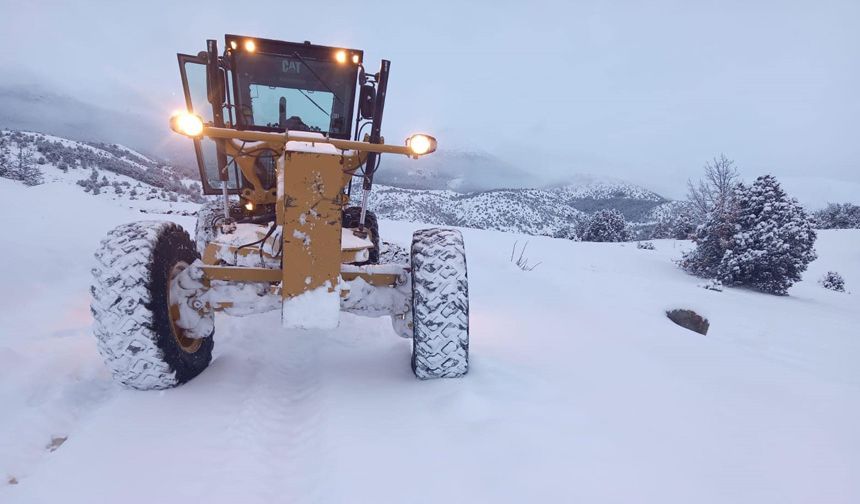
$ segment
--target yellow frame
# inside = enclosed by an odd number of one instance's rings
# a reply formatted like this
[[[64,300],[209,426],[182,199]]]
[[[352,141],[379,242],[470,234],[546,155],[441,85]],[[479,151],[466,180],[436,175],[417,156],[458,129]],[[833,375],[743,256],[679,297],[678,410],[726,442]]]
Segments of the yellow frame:
[[[282,263],[289,266],[275,269],[234,266],[219,266],[214,264],[214,254],[205,253],[203,271],[207,279],[240,282],[280,282],[282,299],[287,299],[326,285],[330,291],[341,288],[339,280],[349,281],[360,278],[375,286],[393,286],[398,280],[398,275],[390,273],[341,271],[342,265],[350,255],[341,253],[341,213],[348,201],[344,189],[355,171],[366,159],[369,152],[397,154],[415,157],[406,145],[374,144],[364,141],[345,140],[322,137],[318,134],[299,132],[274,133],[205,126],[200,135],[223,141],[225,153],[234,158],[244,177],[251,182],[255,189],[242,189],[241,198],[256,205],[276,204],[276,223],[281,226],[283,245]],[[253,151],[269,150],[280,154],[276,166],[278,183],[274,190],[264,190],[254,170],[256,156],[245,153],[240,142],[256,142]],[[328,148],[289,150],[289,142],[308,142],[313,148],[318,144],[328,144]]]

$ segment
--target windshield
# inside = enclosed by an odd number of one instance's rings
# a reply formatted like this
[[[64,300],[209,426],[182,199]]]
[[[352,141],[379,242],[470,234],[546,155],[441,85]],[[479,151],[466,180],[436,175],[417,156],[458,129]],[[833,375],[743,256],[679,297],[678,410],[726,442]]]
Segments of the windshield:
[[[327,133],[335,137],[349,138],[351,124],[353,99],[355,91],[356,73],[355,66],[340,64],[333,60],[323,61],[294,55],[288,56],[260,53],[252,53],[237,51],[235,55],[236,102],[238,118],[242,127],[264,129],[313,131]]]
[[[309,131],[328,132],[330,127],[332,106],[335,98],[332,93],[254,84],[250,84],[251,110],[248,117],[253,125],[284,129],[304,129],[303,124]]]

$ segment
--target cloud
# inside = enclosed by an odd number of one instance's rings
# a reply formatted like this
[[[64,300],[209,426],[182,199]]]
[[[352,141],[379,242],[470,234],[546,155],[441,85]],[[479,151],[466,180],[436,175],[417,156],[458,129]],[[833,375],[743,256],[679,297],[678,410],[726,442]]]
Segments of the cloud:
[[[688,176],[696,176],[706,160],[721,152],[734,159],[745,174],[803,175],[814,171],[817,176],[860,182],[860,146],[855,137],[860,128],[860,33],[854,25],[860,17],[860,3],[853,1],[792,2],[780,1],[707,3],[667,0],[652,2],[469,2],[439,1],[413,12],[397,2],[307,4],[272,1],[255,2],[252,10],[234,2],[98,2],[4,1],[0,30],[15,46],[0,53],[0,68],[26,69],[4,74],[3,81],[37,79],[56,93],[125,113],[163,117],[182,103],[175,53],[202,50],[206,38],[220,39],[228,32],[364,48],[367,61],[393,60],[385,129],[387,136],[399,138],[418,130],[437,132],[441,146],[455,151],[485,151],[537,179],[553,180],[584,172],[628,179],[668,194],[678,193]]]

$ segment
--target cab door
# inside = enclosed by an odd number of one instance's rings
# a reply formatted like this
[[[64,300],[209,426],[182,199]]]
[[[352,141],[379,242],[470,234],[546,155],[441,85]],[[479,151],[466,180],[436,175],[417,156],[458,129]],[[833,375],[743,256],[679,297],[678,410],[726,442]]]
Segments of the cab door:
[[[209,138],[194,138],[193,142],[204,194],[210,195],[221,194],[222,190],[222,182],[218,174],[222,168],[228,172],[227,189],[230,194],[239,194],[239,171],[235,163],[230,156],[223,157],[225,166],[219,166],[219,159],[216,141]],[[183,89],[187,110],[201,116],[205,122],[213,122],[212,107],[208,100],[207,89],[206,63],[201,57],[184,54],[178,54],[178,59]],[[232,108],[228,102],[224,110],[224,119],[233,125]],[[228,89],[227,97],[232,96]],[[227,79],[228,84],[232,81]]]

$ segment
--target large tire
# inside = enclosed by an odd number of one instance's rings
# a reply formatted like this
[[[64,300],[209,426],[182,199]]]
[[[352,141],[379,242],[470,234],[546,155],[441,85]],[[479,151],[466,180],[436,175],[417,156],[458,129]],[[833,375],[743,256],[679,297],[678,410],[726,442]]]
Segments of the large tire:
[[[145,221],[120,226],[108,233],[96,255],[96,266],[93,270],[92,300],[91,309],[94,319],[94,331],[98,341],[98,349],[116,380],[131,388],[144,390],[169,388],[191,380],[210,364],[214,342],[212,335],[202,339],[181,341],[175,334],[168,310],[168,286],[171,273],[193,262],[199,257],[187,233],[178,225],[168,222]]]
[[[413,235],[411,251],[413,338],[412,368],[417,378],[424,379],[461,377],[468,372],[469,346],[469,311],[468,284],[465,253],[462,235],[458,230],[435,228],[416,231]]]
[[[216,200],[210,200],[203,204],[198,211],[195,229],[195,243],[197,252],[202,256],[207,243],[212,242],[218,232],[216,226],[223,218],[223,200],[220,198]],[[242,218],[243,212],[241,205],[238,201],[231,200],[230,205],[230,214],[232,218],[238,220]]]
[[[380,244],[378,222],[376,215],[371,211],[366,211],[365,222],[365,227],[370,233],[370,237],[373,244],[373,248],[369,249],[369,257],[367,261],[356,263],[360,265],[369,264],[379,264]],[[342,227],[350,229],[357,228],[360,221],[361,207],[349,207],[343,210],[342,223]]]

